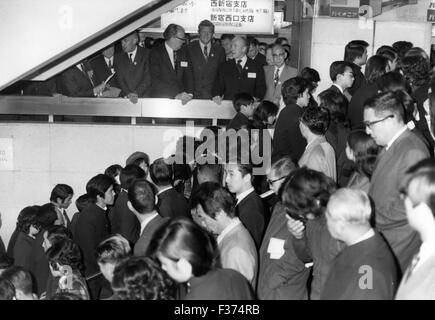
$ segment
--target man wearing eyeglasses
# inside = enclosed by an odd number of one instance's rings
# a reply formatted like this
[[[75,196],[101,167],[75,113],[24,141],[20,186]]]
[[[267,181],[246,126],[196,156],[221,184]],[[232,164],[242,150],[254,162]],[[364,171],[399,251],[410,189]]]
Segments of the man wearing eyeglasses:
[[[371,178],[369,193],[375,204],[376,212],[375,216],[377,229],[381,231],[391,247],[400,264],[402,271],[409,265],[414,254],[418,251],[420,244],[419,236],[408,224],[403,201],[401,200],[399,191],[405,182],[405,174],[408,169],[422,159],[429,157],[429,152],[422,140],[408,129],[404,121],[404,110],[401,99],[402,93],[385,92],[377,95],[366,102],[364,108],[364,123],[367,133],[374,139],[377,144],[383,148],[378,156],[375,169]]]
[[[162,98],[179,99],[184,104],[193,98],[193,78],[191,74],[191,67],[187,57],[185,48],[183,46],[187,40],[185,34],[184,28],[175,24],[170,24],[165,30],[163,34],[165,40],[164,44],[152,49],[150,56],[150,70],[152,82],[151,85],[151,97]]]
[[[275,44],[272,48],[273,65],[268,66],[264,66],[265,77],[266,81],[266,93],[264,99],[270,101],[274,102],[278,107],[281,97],[281,91],[282,83],[291,78],[295,77],[298,73],[297,69],[291,67],[285,63],[287,57],[287,53],[283,47],[283,46],[279,44]]]

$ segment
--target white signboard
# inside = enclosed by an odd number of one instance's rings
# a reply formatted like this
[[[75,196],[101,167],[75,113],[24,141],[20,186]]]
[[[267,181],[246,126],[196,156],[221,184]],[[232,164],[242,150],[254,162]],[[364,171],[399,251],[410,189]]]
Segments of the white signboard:
[[[0,171],[12,171],[13,169],[13,139],[11,138],[0,138]]]
[[[166,13],[161,16],[161,26],[164,30],[168,25],[172,23],[180,25],[189,33],[196,33],[199,23],[205,19],[210,20],[215,26],[215,33],[273,34],[274,30],[273,25],[274,15],[274,0],[188,0],[183,4]]]

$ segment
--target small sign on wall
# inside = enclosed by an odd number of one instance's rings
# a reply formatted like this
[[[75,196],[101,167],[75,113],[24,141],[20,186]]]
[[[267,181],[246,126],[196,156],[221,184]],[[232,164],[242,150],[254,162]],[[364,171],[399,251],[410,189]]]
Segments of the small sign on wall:
[[[0,171],[12,171],[13,169],[13,139],[11,138],[0,138]]]

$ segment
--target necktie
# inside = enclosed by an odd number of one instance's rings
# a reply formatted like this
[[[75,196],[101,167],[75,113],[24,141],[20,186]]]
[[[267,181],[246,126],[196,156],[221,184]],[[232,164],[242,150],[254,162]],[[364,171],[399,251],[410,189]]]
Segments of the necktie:
[[[241,64],[242,60],[240,59],[238,60],[237,61],[237,65],[236,65],[239,72],[240,73],[242,73],[242,69],[243,69]]]
[[[112,62],[109,58],[108,65],[109,69],[112,69],[113,67]]]
[[[175,51],[173,51],[173,56],[174,68],[176,71],[177,61],[177,52]]]
[[[279,68],[277,68],[275,74],[274,79],[274,83],[275,87],[276,87],[279,81]]]
[[[204,55],[206,62],[208,58],[208,51],[207,46],[204,46]]]
[[[133,63],[134,62],[133,59],[133,53],[129,53],[129,57],[131,62]]]
[[[69,227],[68,224],[68,218],[67,214],[65,210],[62,211],[63,215],[63,224],[65,227]]]

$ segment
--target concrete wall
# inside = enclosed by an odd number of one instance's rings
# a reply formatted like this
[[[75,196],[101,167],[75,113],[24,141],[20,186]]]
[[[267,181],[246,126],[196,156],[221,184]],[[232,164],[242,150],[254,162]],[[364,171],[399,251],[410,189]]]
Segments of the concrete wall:
[[[0,127],[0,138],[13,138],[14,171],[0,171],[0,210],[3,222],[0,232],[3,241],[7,244],[14,229],[18,214],[25,206],[34,205],[40,205],[49,202],[50,190],[58,183],[65,183],[73,187],[75,193],[72,201],[85,192],[85,186],[88,180],[93,176],[104,171],[109,165],[116,164],[125,165],[126,158],[135,151],[143,151],[149,154],[151,161],[162,156],[165,151],[169,154],[174,152],[177,138],[185,134],[198,136],[202,127],[189,128],[186,133],[186,127],[178,126],[146,126],[67,124],[3,123]],[[77,211],[74,203],[67,211],[70,217]]]

